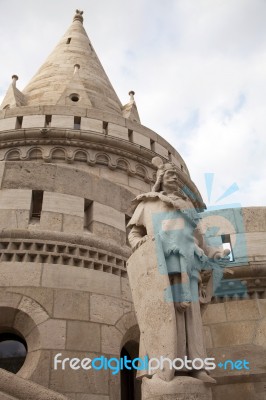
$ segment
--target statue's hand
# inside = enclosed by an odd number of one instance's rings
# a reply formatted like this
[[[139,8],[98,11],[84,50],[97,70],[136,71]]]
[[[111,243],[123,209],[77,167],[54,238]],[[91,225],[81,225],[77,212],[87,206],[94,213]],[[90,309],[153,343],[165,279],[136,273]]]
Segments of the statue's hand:
[[[229,254],[232,252],[228,249],[224,249],[226,250],[223,250],[223,252],[217,252],[214,256],[214,260],[219,262],[220,261],[224,260],[228,260],[230,259]]]
[[[148,235],[146,235],[140,239],[137,244],[134,250],[138,249],[140,246],[148,240]]]
[[[190,302],[178,302],[180,303],[175,303],[175,305],[176,309],[180,312],[185,312],[187,308],[189,308],[191,304]]]

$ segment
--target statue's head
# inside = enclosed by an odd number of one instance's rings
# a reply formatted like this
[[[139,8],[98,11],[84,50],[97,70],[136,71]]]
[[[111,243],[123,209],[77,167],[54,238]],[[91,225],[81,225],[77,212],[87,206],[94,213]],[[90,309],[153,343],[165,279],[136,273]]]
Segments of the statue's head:
[[[172,191],[177,191],[179,190],[178,185],[178,174],[176,166],[172,163],[166,162],[168,163],[163,163],[162,159],[159,157],[154,157],[152,160],[153,166],[154,164],[157,168],[157,177],[155,185],[153,187],[152,191],[159,192],[163,190]]]

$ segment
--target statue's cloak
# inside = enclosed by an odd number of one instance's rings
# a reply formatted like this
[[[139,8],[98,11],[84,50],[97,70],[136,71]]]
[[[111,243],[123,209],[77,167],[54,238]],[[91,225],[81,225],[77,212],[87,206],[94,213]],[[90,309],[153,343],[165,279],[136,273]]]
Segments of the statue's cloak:
[[[137,319],[141,333],[140,344],[140,357],[148,356],[149,359],[154,358],[160,359],[162,357],[170,358],[172,360],[177,357],[177,341],[174,302],[169,299],[165,300],[165,293],[170,284],[166,264],[162,264],[158,269],[157,256],[157,251],[154,240],[148,240],[134,252],[128,261],[127,268]],[[161,379],[168,381],[172,379],[174,375],[174,371],[167,367],[167,362],[164,369],[156,371]],[[147,371],[139,371],[138,376],[147,375]]]

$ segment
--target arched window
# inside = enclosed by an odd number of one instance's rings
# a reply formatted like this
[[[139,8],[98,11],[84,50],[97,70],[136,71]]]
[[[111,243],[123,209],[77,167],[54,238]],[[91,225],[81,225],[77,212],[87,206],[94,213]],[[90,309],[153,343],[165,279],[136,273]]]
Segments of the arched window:
[[[24,339],[15,332],[13,331],[2,331],[0,334],[0,368],[1,368],[13,373],[17,373],[21,368],[26,358],[27,352],[27,345]]]

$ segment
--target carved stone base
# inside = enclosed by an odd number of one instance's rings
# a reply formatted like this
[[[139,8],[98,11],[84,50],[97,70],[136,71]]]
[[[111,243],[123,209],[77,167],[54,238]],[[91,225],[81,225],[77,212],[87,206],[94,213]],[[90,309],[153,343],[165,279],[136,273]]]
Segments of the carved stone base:
[[[142,400],[212,400],[212,394],[210,386],[197,379],[190,377],[183,376],[181,377],[175,377],[172,381],[168,382],[163,381],[156,376],[151,379],[143,378],[142,383]]]

